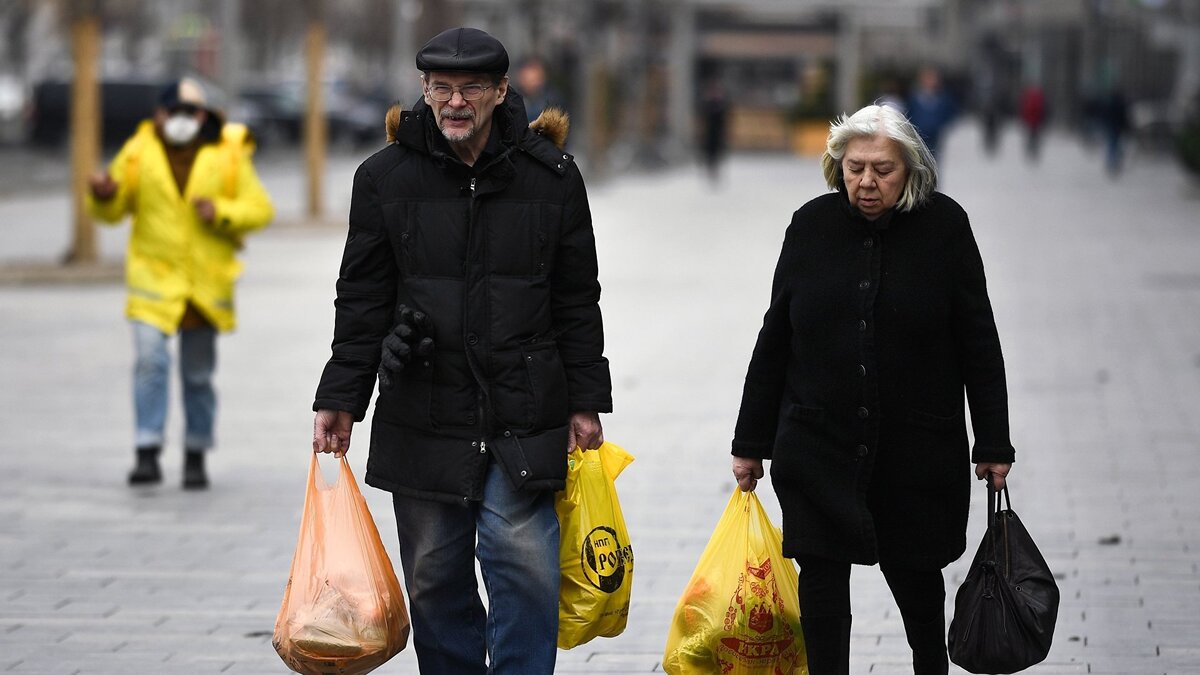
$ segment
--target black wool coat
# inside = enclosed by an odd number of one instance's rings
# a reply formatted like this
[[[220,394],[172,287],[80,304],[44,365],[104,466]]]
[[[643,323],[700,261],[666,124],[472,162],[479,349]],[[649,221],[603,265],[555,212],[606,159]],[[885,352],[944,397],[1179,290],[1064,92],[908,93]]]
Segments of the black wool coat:
[[[584,183],[572,157],[529,128],[520,96],[512,89],[496,111],[487,147],[473,168],[458,160],[437,129],[430,108],[421,101],[400,119],[391,144],[361,164],[354,178],[348,231],[337,288],[333,348],[316,393],[314,408],[350,411],[358,421],[365,417],[380,361],[382,339],[394,328],[400,304],[426,313],[434,324],[435,353],[427,359],[414,359],[376,399],[366,483],[382,489],[441,501],[462,502],[481,499],[483,477],[494,453],[518,485],[530,489],[561,489],[566,472],[566,426],[570,412],[612,410],[609,366],[604,356],[595,242]]]
[[[1005,371],[980,255],[964,210],[950,198],[937,192],[925,205],[904,213],[892,211],[873,222],[862,218],[841,191],[816,198],[794,213],[775,272],[771,298],[747,374],[733,445],[734,456],[770,459],[770,475],[783,511],[784,552],[873,565],[880,560],[916,568],[942,568],[964,552],[970,486],[974,477],[969,462],[1013,462],[1014,452],[1009,437]],[[968,398],[975,444],[969,453],[963,393]]]

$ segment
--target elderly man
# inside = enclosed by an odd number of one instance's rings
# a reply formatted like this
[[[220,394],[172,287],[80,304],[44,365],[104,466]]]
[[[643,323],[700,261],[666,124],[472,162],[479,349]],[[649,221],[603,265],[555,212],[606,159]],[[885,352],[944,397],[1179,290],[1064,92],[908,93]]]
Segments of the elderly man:
[[[522,100],[507,81],[508,53],[495,37],[474,28],[455,28],[433,37],[416,55],[425,94],[410,112],[389,115],[389,146],[361,164],[354,181],[347,239],[338,283],[332,353],[315,395],[314,452],[347,452],[353,423],[364,418],[378,373],[380,392],[375,405],[366,483],[392,493],[420,671],[442,675],[490,673],[532,675],[553,672],[556,655],[559,529],[553,506],[554,491],[563,487],[569,448],[597,448],[603,440],[598,413],[611,411],[611,383],[603,346],[595,245],[584,182],[571,158],[543,136],[565,131],[528,124]],[[476,586],[476,558],[489,594],[486,613]]]

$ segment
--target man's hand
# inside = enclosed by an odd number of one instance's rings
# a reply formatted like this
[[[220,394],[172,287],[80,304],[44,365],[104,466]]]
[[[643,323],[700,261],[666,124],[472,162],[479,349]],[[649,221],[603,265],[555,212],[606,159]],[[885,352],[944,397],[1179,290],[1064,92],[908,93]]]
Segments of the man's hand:
[[[340,458],[349,450],[353,420],[351,412],[326,409],[317,410],[314,421],[313,434],[313,453],[331,453]]]
[[[94,198],[100,201],[107,201],[117,194],[118,184],[107,172],[97,172],[89,177],[88,181],[90,189]]]
[[[998,491],[1003,489],[1006,484],[1006,477],[1011,469],[1011,463],[978,463],[975,468],[975,474],[979,480],[986,480],[988,472],[992,474],[993,487]]]
[[[379,374],[381,388],[390,389],[393,385],[393,376],[404,368],[410,361],[414,354],[419,357],[427,357],[434,352],[433,326],[427,314],[401,305],[398,315],[399,322],[393,330],[383,339]]]
[[[735,456],[732,461],[732,471],[740,489],[744,492],[754,491],[757,485],[758,480],[764,476],[763,463],[761,459],[753,458],[739,457]]]
[[[216,216],[216,209],[212,200],[207,198],[200,197],[193,200],[193,206],[200,219],[207,224],[212,224]]]
[[[568,424],[568,434],[567,453],[571,452],[577,447],[587,450],[598,449],[604,440],[602,426],[597,412],[577,412],[571,414]]]

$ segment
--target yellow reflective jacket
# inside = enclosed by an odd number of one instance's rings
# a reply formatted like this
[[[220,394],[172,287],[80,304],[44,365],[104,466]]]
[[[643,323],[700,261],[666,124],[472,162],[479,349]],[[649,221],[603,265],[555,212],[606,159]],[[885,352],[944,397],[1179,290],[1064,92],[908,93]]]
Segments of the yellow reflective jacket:
[[[127,213],[133,216],[126,258],[127,317],[156,326],[167,334],[175,333],[190,301],[220,332],[235,328],[234,286],[242,267],[236,256],[245,234],[265,227],[273,216],[273,206],[250,161],[254,146],[243,125],[225,123],[220,142],[205,144],[198,152],[181,196],[161,141],[151,120],[144,120],[114,158],[108,170],[119,188],[110,200],[98,201],[88,194],[88,208],[95,217],[108,223],[120,222]],[[213,223],[206,223],[197,216],[193,202],[198,197],[212,200],[216,213]]]

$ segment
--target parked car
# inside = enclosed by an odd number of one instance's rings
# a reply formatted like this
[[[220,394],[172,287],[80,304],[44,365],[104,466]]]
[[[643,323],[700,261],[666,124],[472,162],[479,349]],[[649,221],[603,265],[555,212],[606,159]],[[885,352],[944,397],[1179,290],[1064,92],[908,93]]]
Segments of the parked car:
[[[0,144],[19,144],[25,140],[28,111],[28,91],[24,82],[18,77],[8,74],[0,74]]]
[[[104,80],[100,85],[101,125],[101,142],[107,149],[118,146],[132,135],[140,121],[152,115],[165,82],[157,79]],[[69,133],[71,109],[71,82],[52,80],[39,82],[34,86],[31,119],[30,139],[36,144],[46,146],[59,146],[65,142]]]
[[[304,83],[288,82],[277,84],[252,86],[241,90],[231,118],[247,123],[263,146],[299,143],[303,136],[306,96]],[[332,143],[348,144],[357,147],[372,144],[382,145],[385,139],[384,122],[387,105],[375,98],[358,95],[347,86],[337,82],[325,83],[323,101],[327,120],[329,138]]]

